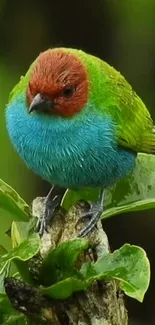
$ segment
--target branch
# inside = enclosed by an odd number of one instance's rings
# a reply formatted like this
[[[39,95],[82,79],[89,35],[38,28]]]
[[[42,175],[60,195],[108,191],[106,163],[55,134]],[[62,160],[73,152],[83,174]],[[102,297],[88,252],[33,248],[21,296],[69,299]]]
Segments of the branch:
[[[55,301],[51,303],[53,307],[52,313],[54,313],[58,325],[119,325],[127,325],[128,321],[127,312],[124,305],[123,295],[119,288],[119,284],[115,280],[111,281],[96,281],[87,291],[74,294],[73,297],[64,301]],[[88,220],[78,222],[82,214],[87,212],[88,208],[88,203],[81,202],[72,207],[68,213],[62,210],[57,212],[52,222],[52,226],[49,234],[45,233],[42,238],[42,243],[41,254],[43,257],[48,253],[49,249],[57,247],[61,243],[69,240],[76,236],[77,233],[83,228],[84,224]],[[79,263],[83,264],[84,262],[92,260],[95,261],[102,255],[110,252],[107,236],[103,230],[101,222],[99,220],[97,227],[88,237],[90,243],[95,248],[87,253],[83,253]],[[32,208],[33,215],[39,217],[44,213],[44,198],[37,198],[33,201]],[[52,322],[48,324],[53,324]]]

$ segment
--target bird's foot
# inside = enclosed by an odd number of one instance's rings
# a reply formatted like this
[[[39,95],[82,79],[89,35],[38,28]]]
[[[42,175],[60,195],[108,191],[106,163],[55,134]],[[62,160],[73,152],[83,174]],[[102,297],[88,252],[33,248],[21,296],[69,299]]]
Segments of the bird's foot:
[[[45,199],[44,206],[44,211],[37,223],[36,226],[36,232],[39,233],[39,234],[41,238],[44,233],[44,232],[48,232],[51,224],[51,222],[54,216],[55,212],[60,206],[62,198],[66,190],[64,189],[59,189],[59,190],[54,187],[50,190],[50,191]]]
[[[100,203],[96,204],[92,204],[92,205],[89,211],[85,214],[81,216],[78,222],[83,219],[88,218],[89,220],[88,224],[85,227],[85,228],[80,231],[77,235],[77,237],[84,237],[90,233],[93,230],[100,218],[102,213],[102,206],[101,208]]]
[[[59,201],[57,197],[56,197],[53,199],[48,199],[48,197],[46,197],[44,203],[44,211],[37,223],[36,228],[36,232],[41,236],[43,235],[45,231],[48,232],[48,229],[51,221],[53,217],[55,211],[59,204]]]
[[[88,218],[89,220],[88,224],[77,234],[77,237],[84,237],[88,235],[94,228],[99,220],[102,214],[103,210],[104,192],[102,189],[100,196],[100,201],[91,205],[90,210],[80,217],[80,218],[78,222],[83,219]]]

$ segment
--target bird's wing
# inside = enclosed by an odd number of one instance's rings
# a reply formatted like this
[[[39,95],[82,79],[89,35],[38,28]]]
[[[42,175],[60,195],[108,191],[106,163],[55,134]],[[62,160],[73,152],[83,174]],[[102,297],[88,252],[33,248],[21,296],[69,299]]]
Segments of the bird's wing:
[[[146,107],[142,101],[133,90],[132,88],[122,75],[113,68],[108,66],[109,73],[105,83],[106,85],[106,90],[108,94],[108,98],[106,101],[106,107],[107,113],[110,113],[116,123],[117,127],[117,131],[118,143],[137,152],[155,153],[155,130],[152,119],[149,112]],[[106,67],[104,65],[104,70],[107,69],[107,64]]]

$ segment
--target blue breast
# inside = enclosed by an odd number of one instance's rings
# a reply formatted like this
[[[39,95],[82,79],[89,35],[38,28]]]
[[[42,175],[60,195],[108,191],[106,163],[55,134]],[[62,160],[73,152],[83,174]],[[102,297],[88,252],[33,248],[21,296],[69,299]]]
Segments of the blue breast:
[[[60,117],[40,115],[35,113],[28,115],[24,93],[13,102],[6,108],[6,118],[7,126],[11,140],[20,156],[23,158],[28,167],[43,178],[53,184],[64,187],[71,188],[76,188],[88,186],[95,187],[107,187],[123,177],[131,171],[135,164],[136,154],[117,145],[115,133],[116,127],[109,116],[100,115],[95,112],[92,105],[89,103],[82,112],[78,114],[74,117],[69,119]]]

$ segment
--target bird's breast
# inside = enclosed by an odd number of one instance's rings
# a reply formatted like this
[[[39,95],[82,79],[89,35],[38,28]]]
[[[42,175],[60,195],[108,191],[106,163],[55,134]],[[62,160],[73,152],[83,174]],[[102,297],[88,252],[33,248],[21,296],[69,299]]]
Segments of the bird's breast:
[[[84,114],[80,114],[73,118],[69,119],[65,118],[40,115],[35,113],[30,116],[27,112],[24,95],[23,95],[8,106],[6,110],[6,116],[7,126],[11,140],[20,156],[23,158],[28,167],[43,178],[52,183],[63,187],[72,188],[76,188],[88,186],[103,186],[107,187],[126,175],[134,166],[136,155],[132,152],[118,146],[115,133],[116,127],[110,117],[97,114],[90,109],[90,106],[86,108]]]

